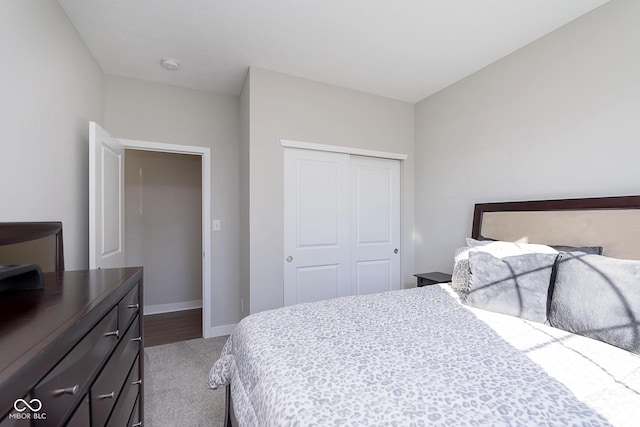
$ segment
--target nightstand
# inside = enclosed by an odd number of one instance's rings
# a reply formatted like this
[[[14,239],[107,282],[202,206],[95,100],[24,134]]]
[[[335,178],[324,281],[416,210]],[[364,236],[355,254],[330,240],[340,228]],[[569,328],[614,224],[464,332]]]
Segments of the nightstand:
[[[413,275],[417,278],[417,287],[420,287],[439,283],[443,283],[450,282],[452,277],[451,275],[439,272],[430,272],[426,273],[422,273]]]

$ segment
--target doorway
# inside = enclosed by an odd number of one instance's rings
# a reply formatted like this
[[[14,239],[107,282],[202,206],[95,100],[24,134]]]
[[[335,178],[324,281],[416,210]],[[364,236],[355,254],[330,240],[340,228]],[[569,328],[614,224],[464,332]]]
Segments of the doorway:
[[[211,192],[210,149],[205,147],[190,146],[124,139],[117,139],[127,151],[134,151],[152,152],[164,154],[190,155],[200,159],[201,195],[200,199],[201,213],[201,247],[200,259],[201,263],[201,279],[202,311],[201,315],[202,325],[202,336],[207,339],[213,336],[211,324],[211,243]]]
[[[201,309],[202,305],[202,200],[201,157],[197,155],[152,151],[125,149],[125,242],[126,252],[125,261],[127,266],[144,265],[145,285],[145,315],[196,309]]]

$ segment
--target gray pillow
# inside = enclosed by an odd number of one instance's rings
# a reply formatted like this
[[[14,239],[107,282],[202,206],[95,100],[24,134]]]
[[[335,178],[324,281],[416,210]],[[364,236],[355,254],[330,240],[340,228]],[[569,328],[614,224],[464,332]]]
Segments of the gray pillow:
[[[562,254],[557,266],[557,274],[550,307],[549,319],[552,326],[609,343],[615,346],[640,354],[640,261],[624,260],[576,252]]]
[[[471,273],[468,260],[470,251],[478,251],[485,252],[494,256],[500,258],[531,253],[548,253],[557,254],[558,251],[549,246],[538,244],[533,244],[492,240],[486,241],[481,241],[470,238],[466,238],[468,246],[457,249],[455,253],[452,277],[452,287],[458,294],[463,302],[469,290],[470,285]]]
[[[557,254],[550,254],[532,253],[506,257],[501,259],[480,251],[470,251],[469,258],[471,273],[471,285],[465,301],[467,305],[487,310],[515,316],[542,323],[547,322],[547,304],[549,288],[554,264]]]

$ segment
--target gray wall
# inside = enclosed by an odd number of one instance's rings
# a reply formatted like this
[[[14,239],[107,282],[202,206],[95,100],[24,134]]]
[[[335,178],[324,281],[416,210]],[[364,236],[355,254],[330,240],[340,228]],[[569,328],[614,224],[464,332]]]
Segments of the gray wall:
[[[240,98],[109,76],[105,76],[56,1],[0,1],[0,48],[12,65],[0,67],[0,81],[4,82],[0,99],[0,182],[4,182],[0,215],[2,221],[63,220],[67,269],[86,269],[88,257],[88,121],[95,120],[117,137],[212,147],[212,217],[222,219],[223,232],[213,234],[212,325],[234,324],[240,317],[240,293],[249,301],[252,312],[282,305],[282,160],[281,138],[410,154],[403,167],[403,282],[409,287],[414,271],[451,270],[453,251],[469,233],[473,203],[484,201],[637,194],[640,171],[636,164],[640,153],[638,115],[640,108],[639,1],[615,0],[421,102],[414,105],[263,70],[252,68]]]
[[[130,266],[144,266],[145,312],[152,315],[149,306],[172,304],[177,309],[176,303],[193,303],[189,308],[193,308],[194,302],[202,300],[202,160],[201,156],[136,150],[125,150],[125,233],[126,263]],[[156,311],[162,307],[150,307]]]
[[[607,4],[421,102],[416,105],[416,248],[416,269],[423,271],[433,270],[452,271],[454,249],[463,245],[465,236],[469,236],[474,202],[638,194],[640,142],[640,2],[633,0],[613,0]]]
[[[402,282],[406,287],[416,284],[413,278],[414,184],[414,105],[407,103],[286,75],[252,67],[250,71],[249,117],[250,211],[250,313],[283,306],[283,296],[284,229],[283,220],[283,150],[279,139],[284,139],[408,154],[408,159],[402,163],[401,177],[402,235]]]
[[[249,209],[250,203],[250,193],[249,180],[250,176],[249,163],[250,123],[249,109],[250,107],[249,99],[250,89],[250,69],[245,79],[240,98],[240,140],[239,195],[240,223],[239,232],[240,262],[239,285],[241,304],[241,316],[249,315],[250,295],[250,215]]]
[[[212,308],[212,326],[221,326],[236,323],[239,319],[239,245],[238,241],[239,225],[238,175],[239,159],[239,99],[236,97],[112,76],[105,76],[105,129],[115,137],[165,143],[211,147],[211,205],[212,219],[221,219],[222,232],[212,232],[212,301],[208,302]]]
[[[0,208],[0,221],[37,221],[58,220],[63,222],[65,266],[69,271],[88,267],[88,124],[90,120],[103,121],[103,73],[57,1],[0,1],[0,50],[3,60],[0,69],[1,94],[0,99],[0,181],[2,185]]]

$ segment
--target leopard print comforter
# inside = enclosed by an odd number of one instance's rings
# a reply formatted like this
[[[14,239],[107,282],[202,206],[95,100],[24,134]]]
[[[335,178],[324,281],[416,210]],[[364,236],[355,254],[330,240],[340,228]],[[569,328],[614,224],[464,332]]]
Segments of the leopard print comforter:
[[[637,425],[640,415],[640,358],[620,349],[543,325],[463,306],[445,287],[434,286],[301,304],[255,314],[243,319],[229,338],[219,359],[211,369],[208,385],[213,389],[230,384],[235,414],[240,426],[478,426]]]

